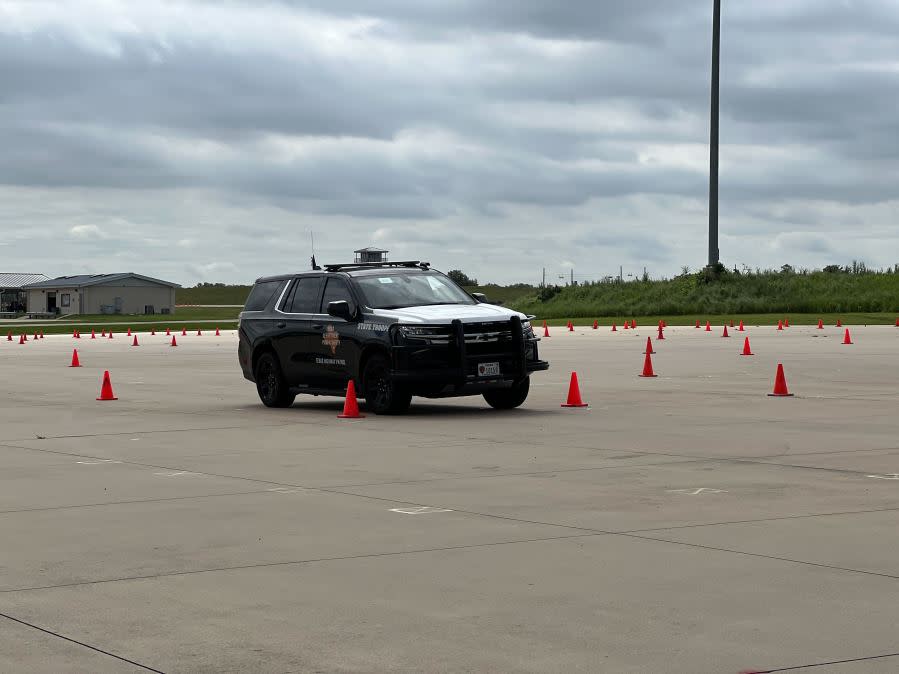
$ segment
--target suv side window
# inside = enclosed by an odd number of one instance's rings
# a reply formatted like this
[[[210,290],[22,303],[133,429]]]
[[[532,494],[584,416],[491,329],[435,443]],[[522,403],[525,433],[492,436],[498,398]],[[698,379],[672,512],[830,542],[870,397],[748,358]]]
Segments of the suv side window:
[[[281,311],[288,313],[315,313],[317,309],[317,305],[318,295],[321,283],[321,277],[315,276],[310,276],[306,277],[301,277],[296,279]]]
[[[256,283],[250,293],[246,301],[244,311],[260,311],[264,310],[277,290],[279,290],[284,282],[280,280],[267,281]]]
[[[346,281],[342,278],[338,277],[328,277],[322,299],[319,313],[324,314],[328,314],[328,303],[336,301],[347,301],[350,307],[351,314],[355,312],[355,304]]]

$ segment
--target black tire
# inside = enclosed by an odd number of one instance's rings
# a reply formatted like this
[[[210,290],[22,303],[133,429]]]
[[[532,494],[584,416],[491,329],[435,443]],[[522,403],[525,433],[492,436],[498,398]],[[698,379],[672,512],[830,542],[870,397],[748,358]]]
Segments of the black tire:
[[[412,395],[406,388],[398,384],[390,374],[390,366],[386,357],[379,355],[374,355],[366,363],[363,374],[362,385],[366,408],[376,414],[400,414],[408,410],[411,403]]]
[[[273,408],[286,408],[291,406],[295,399],[296,395],[290,392],[278,362],[274,354],[266,352],[262,354],[257,361],[254,374],[259,398],[265,406]]]
[[[529,376],[517,382],[511,388],[489,390],[483,394],[484,398],[489,405],[495,409],[505,410],[516,408],[524,403],[529,393]]]

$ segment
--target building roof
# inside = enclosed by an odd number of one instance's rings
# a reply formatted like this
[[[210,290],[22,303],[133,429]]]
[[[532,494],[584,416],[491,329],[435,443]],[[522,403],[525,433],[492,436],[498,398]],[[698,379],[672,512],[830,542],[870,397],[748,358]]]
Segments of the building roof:
[[[178,284],[133,273],[116,273],[110,274],[80,275],[59,277],[28,284],[24,287],[28,289],[53,288],[77,288],[95,285],[105,284],[130,278],[134,278],[157,284],[173,287],[181,287]]]
[[[42,274],[32,273],[0,273],[0,288],[9,289],[18,289],[26,285],[48,280],[48,277]]]
[[[354,253],[370,252],[377,253],[388,253],[388,250],[375,247],[368,247],[357,250],[355,250]]]

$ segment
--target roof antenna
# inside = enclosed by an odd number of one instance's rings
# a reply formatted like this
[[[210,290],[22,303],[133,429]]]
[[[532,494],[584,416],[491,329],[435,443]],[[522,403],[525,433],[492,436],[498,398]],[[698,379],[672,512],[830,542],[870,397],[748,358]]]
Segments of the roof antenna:
[[[314,244],[314,233],[310,230],[311,248],[312,252],[311,263],[312,270],[319,270],[322,268],[317,265],[315,257]]]

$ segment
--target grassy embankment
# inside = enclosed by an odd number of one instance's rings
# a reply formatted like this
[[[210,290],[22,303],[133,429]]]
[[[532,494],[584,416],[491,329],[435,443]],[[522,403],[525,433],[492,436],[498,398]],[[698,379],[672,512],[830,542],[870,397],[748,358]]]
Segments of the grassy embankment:
[[[692,325],[697,320],[719,324],[732,319],[754,325],[776,323],[777,319],[789,317],[791,324],[814,324],[820,318],[832,326],[838,318],[849,324],[893,324],[899,312],[899,274],[864,273],[856,274],[815,272],[806,274],[768,272],[759,274],[728,274],[712,283],[704,282],[701,274],[686,275],[665,281],[636,281],[625,283],[610,283],[562,288],[556,294],[541,301],[538,292],[512,299],[508,305],[554,324],[563,324],[570,318],[577,324],[587,324],[598,318],[603,326],[633,318],[645,325],[657,324],[661,318],[671,325]]]

